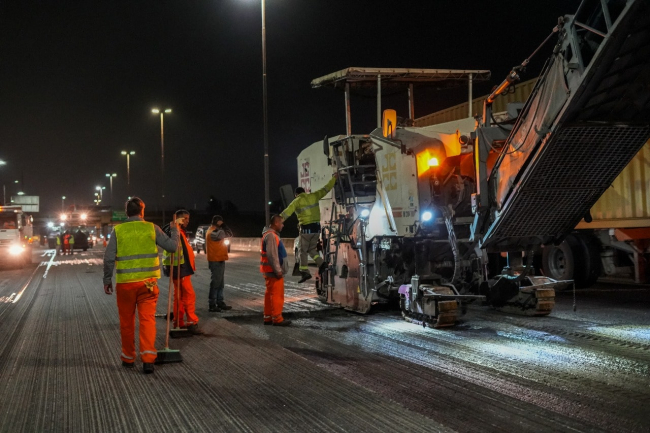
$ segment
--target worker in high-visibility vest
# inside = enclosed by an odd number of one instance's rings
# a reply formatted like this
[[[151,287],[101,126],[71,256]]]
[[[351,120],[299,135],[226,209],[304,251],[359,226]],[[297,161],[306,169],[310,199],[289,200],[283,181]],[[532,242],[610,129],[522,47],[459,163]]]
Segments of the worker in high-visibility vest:
[[[157,356],[155,347],[156,327],[155,319],[156,305],[159,292],[157,282],[160,277],[160,266],[157,246],[161,247],[166,251],[176,251],[178,244],[178,229],[175,223],[171,229],[171,236],[167,236],[160,228],[152,223],[144,221],[144,202],[137,197],[133,197],[126,202],[127,220],[113,229],[104,254],[104,271],[103,280],[105,293],[109,295],[113,294],[112,275],[116,267],[116,284],[115,289],[119,315],[122,346],[121,358],[123,367],[133,367],[136,358],[135,341],[135,312],[137,308],[139,323],[139,338],[140,358],[143,364],[143,373],[149,374],[154,372],[154,362]]]
[[[56,238],[56,255],[59,255],[61,252],[61,235],[57,235]]]
[[[180,246],[174,257],[174,264],[171,263],[170,253],[163,251],[163,270],[166,276],[169,276],[170,264],[173,269],[174,299],[174,322],[176,328],[187,328],[190,334],[197,335],[203,334],[203,331],[198,327],[199,319],[196,313],[196,297],[191,278],[195,271],[195,258],[193,249],[190,247],[185,230],[189,222],[190,216],[189,211],[181,209],[175,212],[175,219],[179,222]],[[180,283],[179,285],[178,265],[180,261]],[[169,335],[175,338],[179,336],[176,332]],[[166,225],[163,231],[168,232],[169,228]]]
[[[69,238],[69,250],[71,255],[74,255],[74,244],[75,242],[74,237],[74,233],[70,233]]]
[[[311,257],[316,263],[319,268],[319,272],[323,271],[326,264],[318,252],[317,247],[318,241],[320,234],[320,213],[319,200],[325,196],[334,186],[339,173],[335,173],[331,180],[322,188],[312,193],[306,193],[303,187],[296,188],[295,193],[295,198],[289,205],[280,215],[285,220],[295,212],[300,224],[300,262],[299,269],[302,276],[299,282],[300,284],[313,277],[308,268],[308,257]]]
[[[71,236],[69,232],[67,231],[62,235],[63,237],[63,255],[69,254],[70,248],[70,238]]]
[[[260,272],[264,275],[266,288],[264,302],[264,325],[283,326],[287,326],[291,324],[291,320],[284,320],[282,314],[284,302],[284,276],[287,272],[288,266],[286,258],[287,256],[286,250],[279,234],[283,227],[283,220],[281,216],[277,215],[272,215],[269,227],[262,232],[261,250]]]
[[[224,288],[225,264],[228,259],[228,246],[225,239],[232,236],[232,232],[227,227],[224,223],[222,215],[214,215],[212,219],[210,228],[207,231],[205,237],[207,257],[209,268],[211,272],[210,288],[209,293],[209,312],[219,312],[229,310],[233,308],[224,302]]]

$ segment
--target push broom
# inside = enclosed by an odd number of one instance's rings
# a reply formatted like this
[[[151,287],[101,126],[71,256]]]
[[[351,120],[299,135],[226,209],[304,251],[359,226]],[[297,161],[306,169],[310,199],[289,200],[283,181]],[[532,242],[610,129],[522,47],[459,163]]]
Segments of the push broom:
[[[165,349],[159,350],[154,364],[160,364],[182,362],[182,357],[179,350],[173,350],[169,348],[170,322],[171,305],[173,284],[173,274],[170,268],[170,275],[168,295],[168,300],[166,320],[166,330]],[[172,263],[173,265],[174,254],[171,254]]]

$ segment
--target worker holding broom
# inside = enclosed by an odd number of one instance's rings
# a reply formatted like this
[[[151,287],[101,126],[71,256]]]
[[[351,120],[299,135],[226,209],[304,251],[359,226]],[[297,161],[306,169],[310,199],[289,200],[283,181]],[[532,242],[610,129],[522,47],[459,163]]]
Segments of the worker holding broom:
[[[190,215],[187,210],[182,209],[175,212],[175,221],[179,221],[179,241],[181,246],[176,253],[172,261],[171,253],[163,252],[163,271],[166,276],[172,275],[174,287],[174,315],[175,331],[182,330],[187,330],[182,333],[173,333],[172,337],[199,335],[204,334],[198,325],[199,319],[196,313],[196,295],[192,283],[191,278],[195,271],[195,259],[194,252],[189,244],[185,230],[189,222]],[[169,234],[167,225],[162,230]]]
[[[122,346],[121,358],[123,367],[132,368],[136,359],[135,342],[135,312],[137,308],[140,327],[139,337],[140,357],[143,364],[143,373],[150,374],[154,372],[154,362],[158,354],[155,348],[156,328],[155,318],[156,304],[159,292],[157,282],[160,277],[160,267],[157,245],[166,251],[175,252],[178,245],[178,221],[172,224],[171,235],[167,236],[160,227],[144,220],[145,203],[139,197],[133,197],[126,202],[127,220],[113,229],[104,254],[104,273],[103,280],[105,293],[109,295],[113,294],[112,275],[116,267],[116,284],[115,289],[119,315]]]

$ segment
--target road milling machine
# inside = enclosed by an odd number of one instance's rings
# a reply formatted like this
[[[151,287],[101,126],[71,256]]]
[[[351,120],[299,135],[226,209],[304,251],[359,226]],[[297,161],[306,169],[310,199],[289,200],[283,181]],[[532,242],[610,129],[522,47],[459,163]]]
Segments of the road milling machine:
[[[492,113],[492,104],[499,95],[512,90],[529,59],[513,69],[485,101],[482,116],[426,127],[410,127],[391,110],[383,111],[382,127],[366,135],[342,135],[312,144],[298,156],[299,184],[309,191],[322,187],[335,171],[340,174],[331,195],[321,201],[321,231],[324,257],[329,266],[316,280],[316,290],[323,301],[365,314],[374,304],[398,300],[405,319],[433,327],[451,326],[469,302],[479,301],[498,309],[529,315],[548,315],[553,309],[556,288],[572,283],[534,275],[533,257],[545,245],[559,244],[583,217],[588,218],[589,209],[650,137],[650,0],[595,0],[583,1],[575,15],[562,16],[548,39],[558,39],[530,97],[522,104],[509,106],[506,113]],[[349,76],[349,69],[312,81],[314,87]]]

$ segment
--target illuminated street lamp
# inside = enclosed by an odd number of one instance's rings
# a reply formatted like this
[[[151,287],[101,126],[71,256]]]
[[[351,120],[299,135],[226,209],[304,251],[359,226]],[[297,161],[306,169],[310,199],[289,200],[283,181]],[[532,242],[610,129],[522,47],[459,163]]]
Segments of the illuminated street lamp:
[[[113,203],[113,189],[112,182],[113,178],[117,176],[116,173],[111,174],[107,173],[105,177],[109,177],[110,181],[110,204],[112,207]]]
[[[135,151],[121,151],[121,155],[126,155],[127,159],[127,192],[130,197],[130,156],[135,154]]]
[[[155,114],[160,114],[161,140],[161,187],[162,209],[162,213],[163,223],[165,220],[165,204],[164,171],[164,113],[169,114],[173,111],[169,108],[165,109],[164,111],[157,108],[150,110]]]
[[[66,198],[66,196],[62,196],[62,212],[64,212],[64,202]]]
[[[98,186],[97,185],[95,189],[99,191],[99,202],[97,204],[103,200],[103,189],[104,191],[105,187]],[[97,195],[97,194],[98,193],[94,194]]]
[[[3,186],[3,201],[2,203],[3,205],[6,204],[6,189],[4,183]],[[0,160],[0,166],[2,166],[6,165],[6,162],[4,160]]]

